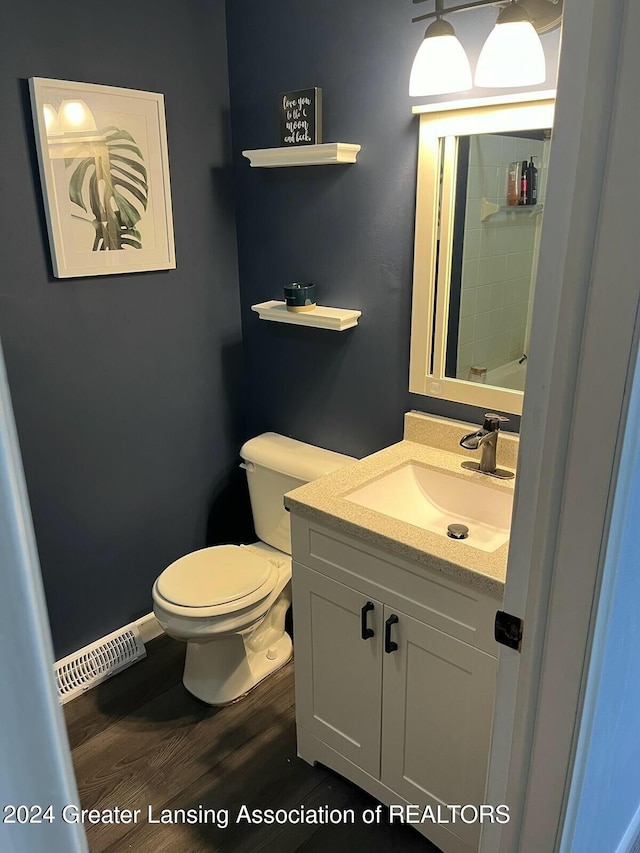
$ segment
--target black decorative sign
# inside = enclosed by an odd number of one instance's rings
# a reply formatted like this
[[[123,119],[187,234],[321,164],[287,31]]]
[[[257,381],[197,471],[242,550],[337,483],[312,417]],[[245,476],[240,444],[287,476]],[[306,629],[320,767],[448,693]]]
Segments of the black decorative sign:
[[[322,88],[313,88],[283,93],[280,97],[280,146],[294,146],[318,144],[322,142]]]

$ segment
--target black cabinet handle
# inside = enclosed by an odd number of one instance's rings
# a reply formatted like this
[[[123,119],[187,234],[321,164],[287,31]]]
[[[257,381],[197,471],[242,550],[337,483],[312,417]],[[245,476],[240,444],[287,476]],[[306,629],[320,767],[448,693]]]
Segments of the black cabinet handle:
[[[361,636],[364,641],[373,637],[374,637],[374,631],[367,626],[367,613],[374,610],[374,606],[373,602],[369,601],[361,608]]]
[[[398,649],[398,643],[391,641],[391,629],[394,624],[398,623],[398,615],[393,614],[385,621],[385,652],[390,653]]]

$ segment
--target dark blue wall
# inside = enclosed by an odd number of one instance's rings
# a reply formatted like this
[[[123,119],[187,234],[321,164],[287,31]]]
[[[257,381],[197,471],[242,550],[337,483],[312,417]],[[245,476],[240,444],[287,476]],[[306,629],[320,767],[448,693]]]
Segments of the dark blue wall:
[[[379,0],[273,0],[267,3],[230,0],[227,17],[243,339],[246,363],[248,428],[252,434],[268,428],[359,457],[402,438],[402,413],[412,408],[477,422],[483,411],[407,393],[417,144],[417,124],[407,92],[410,67],[426,25],[410,23],[411,16],[434,8]],[[278,145],[278,94],[286,90],[322,86],[324,102],[324,141],[358,142],[363,146],[356,166],[253,170],[240,151]],[[315,281],[321,304],[362,310],[360,326],[344,333],[266,323],[250,310],[250,304],[282,297],[282,285],[292,281]],[[455,15],[455,26],[473,64],[495,21],[496,11],[492,8]],[[543,37],[549,73],[543,88],[555,87],[558,31]],[[464,97],[494,95],[494,91],[475,90]]]
[[[63,655],[151,610],[151,583],[167,564],[186,552],[233,535],[249,518],[242,483],[235,479],[238,447],[244,437],[241,344],[234,216],[231,199],[226,42],[223,0],[195,2],[116,3],[104,8],[76,0],[59,3],[34,0],[3,5],[0,59],[2,201],[0,216],[3,246],[0,286],[0,334],[4,348],[57,655]],[[35,75],[157,91],[165,94],[177,260],[176,271],[67,280],[52,278],[29,107],[27,79]]]
[[[252,533],[245,485],[236,468],[238,447],[246,436],[270,429],[354,455],[364,455],[401,438],[403,412],[413,408],[477,421],[482,412],[407,393],[417,130],[406,91],[409,69],[424,27],[409,23],[415,7],[381,0],[271,0],[267,3],[232,0],[227,10],[240,287],[239,291],[230,161],[227,49],[223,0],[111,4],[108,15],[80,0],[59,4],[33,0],[4,7],[0,48],[1,157],[4,164],[0,221],[4,241],[0,287],[0,327],[58,657],[151,610],[150,587],[156,575],[173,559],[205,544],[246,539]],[[159,91],[165,95],[178,268],[174,271],[62,281],[52,277],[26,82],[32,75]],[[316,85],[324,87],[325,140],[362,143],[357,166],[253,171],[240,151],[276,145],[278,93]],[[362,309],[361,326],[344,334],[261,323],[249,305],[281,296],[283,284],[295,280],[316,281],[323,304]],[[458,15],[454,22],[472,60],[496,18],[494,10]],[[545,38],[552,86],[558,47],[557,32]],[[243,357],[248,381],[243,389]]]

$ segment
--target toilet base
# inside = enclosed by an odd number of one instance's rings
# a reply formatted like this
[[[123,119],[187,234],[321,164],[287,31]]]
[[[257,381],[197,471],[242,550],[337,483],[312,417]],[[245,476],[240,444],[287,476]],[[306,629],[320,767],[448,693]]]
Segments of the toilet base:
[[[216,706],[228,705],[241,698],[269,675],[284,665],[292,656],[292,640],[284,630],[285,618],[291,603],[291,583],[287,582],[276,600],[262,619],[238,633],[224,634],[204,642],[188,641],[183,680],[184,685],[188,691],[205,703]]]
[[[205,643],[188,643],[183,680],[184,687],[197,698],[211,706],[223,706],[231,704],[242,698],[268,676],[286,664],[292,656],[292,640],[284,631],[282,636],[266,648],[252,650],[244,636],[238,634]]]

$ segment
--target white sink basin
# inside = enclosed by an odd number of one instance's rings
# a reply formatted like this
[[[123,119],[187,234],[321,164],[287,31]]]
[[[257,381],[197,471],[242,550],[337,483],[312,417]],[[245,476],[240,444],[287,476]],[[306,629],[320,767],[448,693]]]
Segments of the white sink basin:
[[[468,538],[454,541],[462,546],[471,546],[491,553],[509,540],[513,498],[512,493],[500,491],[463,477],[457,477],[413,463],[409,463],[344,496],[346,500],[444,536],[450,524],[463,524],[469,527]]]

